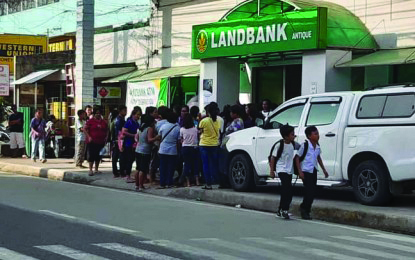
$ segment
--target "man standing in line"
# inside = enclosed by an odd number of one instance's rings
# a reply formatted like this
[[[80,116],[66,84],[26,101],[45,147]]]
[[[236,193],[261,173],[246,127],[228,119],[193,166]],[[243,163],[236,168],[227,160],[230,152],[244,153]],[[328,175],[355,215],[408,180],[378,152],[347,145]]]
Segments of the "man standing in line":
[[[32,147],[32,161],[36,163],[36,158],[37,154],[39,154],[39,158],[41,163],[46,163],[45,152],[45,144],[46,130],[45,132],[46,123],[44,119],[43,118],[43,109],[37,108],[39,109],[36,109],[35,117],[32,119],[31,124]]]
[[[9,123],[10,137],[10,148],[12,151],[12,157],[14,158],[18,157],[19,151],[23,158],[27,158],[25,150],[25,142],[23,136],[24,115],[20,112],[17,112],[17,108],[15,104],[12,107],[13,114],[9,116],[8,125]]]
[[[112,166],[114,178],[123,177],[125,176],[125,173],[121,172],[118,168],[118,163],[120,158],[120,154],[122,152],[120,151],[118,143],[119,135],[122,131],[122,129],[126,123],[125,118],[125,117],[127,113],[127,108],[125,105],[121,105],[118,109],[119,113],[116,119],[115,120],[115,127],[113,133],[112,139],[114,143],[113,142],[112,162]]]

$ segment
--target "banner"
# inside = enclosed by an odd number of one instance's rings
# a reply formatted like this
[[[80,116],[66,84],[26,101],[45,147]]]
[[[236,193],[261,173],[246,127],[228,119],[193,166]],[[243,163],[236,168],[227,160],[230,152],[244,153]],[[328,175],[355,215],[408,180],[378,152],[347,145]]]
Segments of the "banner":
[[[0,65],[0,96],[9,96],[10,86],[10,80],[9,69],[9,65]]]
[[[128,110],[129,115],[135,106],[140,106],[144,112],[148,106],[158,106],[159,102],[160,84],[162,80],[152,80],[154,81],[136,82],[128,82],[127,89],[126,105]],[[165,91],[164,87],[162,93]]]
[[[317,49],[326,48],[327,42],[327,8],[314,8],[284,13],[273,18],[251,18],[235,21],[226,21],[193,26],[192,33],[192,59],[201,59],[219,57],[240,56],[256,54],[303,50]]]

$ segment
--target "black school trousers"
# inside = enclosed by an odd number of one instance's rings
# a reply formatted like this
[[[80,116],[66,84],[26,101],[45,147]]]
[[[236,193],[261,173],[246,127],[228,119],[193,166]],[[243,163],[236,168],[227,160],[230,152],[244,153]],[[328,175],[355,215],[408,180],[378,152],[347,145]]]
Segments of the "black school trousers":
[[[292,174],[290,174],[283,172],[279,172],[278,175],[280,179],[281,183],[281,197],[280,202],[279,209],[284,211],[288,211],[291,203],[292,201],[293,194],[292,183]]]
[[[316,188],[317,186],[317,171],[315,168],[313,172],[314,173],[304,172],[304,178],[303,182],[304,186],[304,194],[303,201],[300,207],[302,211],[309,214],[311,212],[311,208],[314,200]]]

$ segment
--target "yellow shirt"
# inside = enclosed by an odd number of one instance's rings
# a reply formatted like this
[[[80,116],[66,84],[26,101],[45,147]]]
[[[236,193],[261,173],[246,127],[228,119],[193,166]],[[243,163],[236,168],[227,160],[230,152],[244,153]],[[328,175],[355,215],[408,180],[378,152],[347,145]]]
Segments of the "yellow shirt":
[[[219,145],[219,141],[220,125],[219,121],[217,119],[214,123],[213,120],[209,117],[208,117],[204,119],[199,123],[199,128],[203,130],[200,140],[200,146],[217,146]]]

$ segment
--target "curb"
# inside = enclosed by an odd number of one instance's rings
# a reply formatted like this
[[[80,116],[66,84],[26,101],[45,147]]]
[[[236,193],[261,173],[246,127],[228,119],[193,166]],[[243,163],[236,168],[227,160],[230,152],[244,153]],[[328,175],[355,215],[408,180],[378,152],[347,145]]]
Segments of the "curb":
[[[69,170],[64,170],[45,168],[37,166],[22,165],[0,162],[0,171],[7,172],[16,173],[22,175],[32,176],[36,177],[45,178],[53,180],[60,181],[73,182],[83,184],[89,184],[96,179],[90,177],[84,174],[80,174]]]
[[[402,215],[398,211],[394,214],[383,214],[369,207],[362,209],[351,204],[347,205],[336,205],[334,201],[316,201],[313,206],[312,215],[314,219],[329,222],[349,225],[411,235],[415,235],[415,217]],[[144,193],[153,195],[208,202],[210,203],[261,211],[275,213],[279,200],[279,196],[271,197],[263,197],[250,193],[236,192],[232,190],[210,190],[208,191],[197,188],[181,188],[179,189],[167,189],[163,190],[149,189],[144,190]],[[34,166],[12,164],[0,162],[0,171],[8,172],[60,181],[70,182],[95,186],[134,191],[134,188],[117,187],[108,183],[101,182],[95,178],[84,174],[63,170],[45,168]],[[301,200],[294,198],[292,203],[290,212],[296,216],[300,216],[300,206]]]

